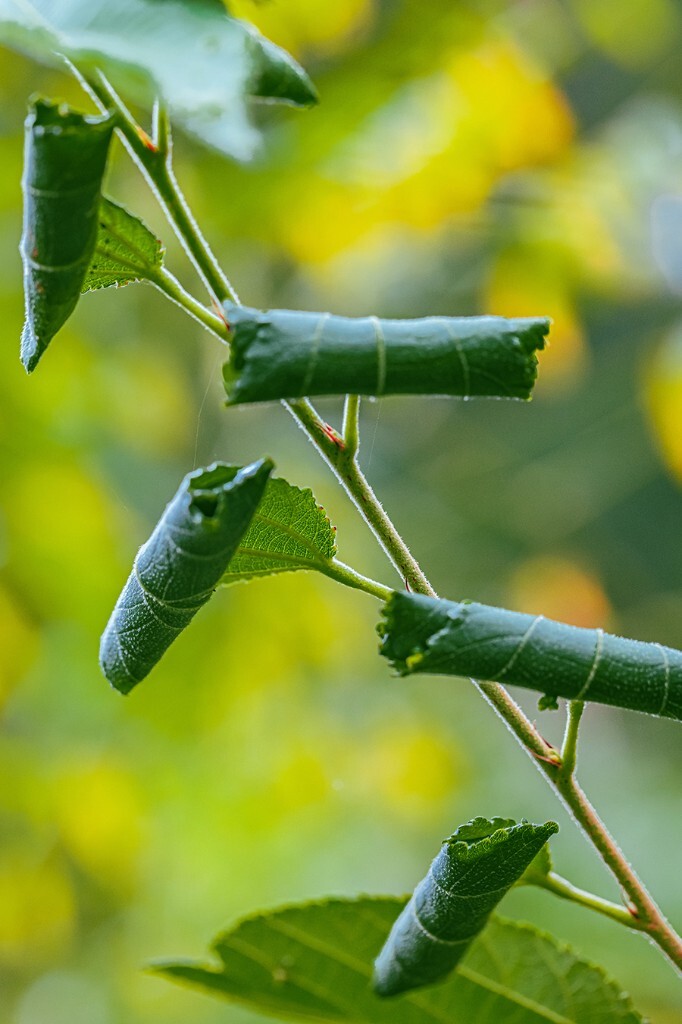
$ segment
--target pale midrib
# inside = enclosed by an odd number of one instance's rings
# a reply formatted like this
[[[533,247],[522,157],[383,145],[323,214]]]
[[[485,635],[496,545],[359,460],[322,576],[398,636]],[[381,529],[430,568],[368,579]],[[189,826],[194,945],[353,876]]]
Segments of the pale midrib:
[[[459,966],[456,973],[478,985],[482,988],[506,999],[511,1003],[531,1011],[551,1024],[576,1024],[576,1022],[543,1006],[530,998],[510,990],[501,983],[496,982],[465,966]],[[313,938],[293,926],[279,922],[270,921],[267,926],[289,936],[305,946],[343,964],[366,978],[371,978],[371,972],[363,962],[342,953],[334,947],[317,938]],[[404,997],[443,1024],[452,1024],[451,1017],[440,1014],[437,1010],[414,995]]]
[[[299,543],[309,551],[313,559],[325,565],[331,560],[321,553],[307,537],[291,527],[286,525],[279,521],[268,517],[257,511],[253,518],[274,529],[284,533]]]
[[[122,256],[117,252],[114,253],[102,245],[96,245],[94,253],[110,261],[114,266],[95,270],[90,267],[93,276],[97,274],[103,276],[107,274],[112,275],[116,275],[116,267],[122,268],[125,271],[135,274],[136,278],[152,277],[152,275],[148,265],[142,266],[131,261]]]
[[[143,269],[148,269],[150,273],[157,269],[162,263],[162,258],[159,258],[159,251],[155,251],[154,256],[158,258],[150,263],[148,254],[141,248],[127,237],[111,226],[111,224],[105,217],[101,217],[100,222],[108,233],[132,253],[134,257],[138,257],[143,265]],[[150,235],[157,244],[158,240],[149,232]],[[96,249],[102,253],[100,246],[96,244]],[[118,259],[120,258],[117,254],[114,258]]]
[[[308,559],[295,555],[291,555],[281,552],[274,552],[253,548],[246,548],[240,546],[237,551],[234,557],[245,556],[270,560],[283,563],[297,567],[315,569],[323,571],[332,563],[326,560],[318,560]],[[228,566],[225,575],[230,575],[230,567]],[[267,572],[267,570],[255,570],[262,572]],[[234,575],[242,575],[235,571]]]

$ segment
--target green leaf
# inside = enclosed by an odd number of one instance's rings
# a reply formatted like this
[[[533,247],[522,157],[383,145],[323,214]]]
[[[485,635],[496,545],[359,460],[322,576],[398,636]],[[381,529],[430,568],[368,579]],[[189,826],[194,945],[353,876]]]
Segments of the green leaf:
[[[38,99],[31,108],[26,124],[25,165],[22,184],[24,196],[24,223],[20,249],[23,261],[26,314],[21,343],[21,359],[28,373],[34,370],[53,337],[75,309],[95,246],[102,180],[115,121],[108,115],[94,117],[80,114],[64,106]]]
[[[470,949],[454,976],[442,985],[392,1000],[378,998],[371,990],[372,964],[393,922],[404,906],[404,899],[364,897],[356,900],[332,900],[295,906],[245,920],[216,939],[213,949],[221,963],[214,966],[182,962],[158,964],[155,972],[223,998],[234,1000],[258,1011],[287,1018],[365,1024],[504,1024],[639,1024],[643,1021],[623,992],[596,967],[578,958],[569,948],[528,925],[493,918]]]
[[[253,27],[228,15],[220,0],[128,0],[114,4],[104,0],[0,0],[0,41],[43,62],[63,68],[63,54],[85,73],[100,67],[120,91],[148,107],[158,93],[164,98],[173,119],[202,141],[238,159],[248,159],[258,138],[248,121],[245,97],[306,105],[315,101],[315,91],[306,74],[287,53],[261,36]]]
[[[352,319],[329,314],[279,310],[264,312],[226,303],[226,316],[232,332],[232,359],[223,369],[229,404],[246,403],[348,393],[378,396],[397,394],[424,394],[529,398],[537,373],[536,350],[542,349],[549,326],[548,319],[507,319],[500,317],[447,318],[435,317],[413,320],[380,320],[374,317]]]
[[[162,266],[165,251],[162,244],[140,219],[130,213],[125,208],[104,197],[100,204],[98,218],[98,230],[94,252],[81,289],[83,293],[103,288],[154,279],[158,270]]]
[[[279,478],[269,480],[257,510],[221,580],[224,585],[287,571],[310,570],[325,572],[336,554],[335,531],[309,489],[302,490]]]
[[[460,827],[445,841],[425,877],[419,884],[395,923],[375,963],[373,982],[375,990],[380,996],[391,996],[441,980],[456,967],[507,891],[516,884],[535,856],[559,827],[553,822],[538,825],[499,818],[487,819],[478,817]]]
[[[218,463],[188,474],[164,512],[153,533],[137,554],[131,574],[117,602],[101,640],[100,663],[106,678],[120,692],[127,693],[148,674],[170,645],[212,595],[250,522],[262,496],[273,466],[269,460],[261,460],[242,469]]]
[[[420,673],[465,676],[527,687],[555,697],[598,702],[682,721],[682,652],[654,643],[646,643],[611,635],[600,629],[588,629],[471,602],[456,602],[403,593],[394,593],[384,608],[385,619],[378,629],[383,638],[380,652],[391,661],[401,675]]]

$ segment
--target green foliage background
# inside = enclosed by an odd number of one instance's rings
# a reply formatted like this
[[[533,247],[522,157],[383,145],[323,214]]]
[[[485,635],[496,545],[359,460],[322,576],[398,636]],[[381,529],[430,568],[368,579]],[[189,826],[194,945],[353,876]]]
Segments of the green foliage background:
[[[19,256],[22,126],[27,96],[36,91],[85,104],[70,80],[4,51],[0,63],[0,364],[0,1021],[4,1024],[207,1024],[258,1019],[139,972],[150,958],[201,955],[210,936],[236,917],[266,906],[325,895],[410,891],[448,832],[475,814],[558,818],[563,829],[553,848],[560,873],[615,898],[608,878],[509,736],[468,685],[445,679],[394,680],[376,656],[376,603],[318,576],[279,577],[225,590],[204,610],[145,685],[125,701],[108,688],[97,668],[98,637],[140,544],[187,470],[219,458],[239,464],[270,453],[283,476],[313,490],[337,525],[341,558],[393,584],[380,554],[304,438],[279,408],[222,409],[221,348],[147,287],[87,296],[30,380],[17,361],[22,308]],[[318,84],[322,105],[312,112],[263,111],[267,147],[255,166],[239,167],[177,138],[178,172],[202,223],[246,303],[389,316],[485,313],[554,316],[555,326],[533,404],[390,399],[364,408],[362,463],[439,590],[682,647],[682,323],[677,289],[682,286],[682,87],[678,73],[682,10],[674,0],[479,2],[353,0],[337,6],[310,0],[263,4],[242,0],[232,6],[301,58]],[[580,773],[605,818],[673,920],[682,919],[678,848],[680,746],[678,724],[591,705],[583,728]],[[673,972],[644,941],[544,893],[525,890],[509,897],[504,912],[539,922],[610,968],[656,1024],[675,1020]],[[181,261],[151,199],[118,149],[107,189],[153,225]],[[543,712],[542,729],[551,739],[560,735],[561,714]],[[339,405],[321,403],[332,421]]]

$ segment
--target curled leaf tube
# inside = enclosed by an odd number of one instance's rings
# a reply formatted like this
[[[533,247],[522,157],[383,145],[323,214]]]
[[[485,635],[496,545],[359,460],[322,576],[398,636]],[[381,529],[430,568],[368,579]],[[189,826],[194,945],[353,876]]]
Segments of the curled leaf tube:
[[[283,310],[261,311],[227,303],[224,310],[232,333],[232,358],[223,371],[229,405],[313,396],[353,394],[376,396],[405,394],[424,394],[466,397],[480,396],[529,399],[537,374],[537,351],[543,348],[550,321],[542,318],[510,319],[491,316],[462,318],[436,317],[407,320],[381,320],[375,317],[351,318],[318,313]]]
[[[126,694],[146,676],[214,591],[248,527],[259,504],[273,468],[271,460],[261,460],[243,468],[217,463],[187,474],[151,535],[136,556],[131,574],[117,602],[101,640],[100,663],[105,676],[116,690]]]
[[[34,370],[51,340],[72,313],[78,301],[96,243],[102,182],[115,120],[112,115],[86,116],[57,103],[37,100],[27,117],[23,181],[24,205],[23,231],[20,248],[24,269],[24,286],[26,314],[21,343],[21,360],[28,372]]]
[[[541,825],[498,818],[476,818],[460,827],[445,841],[426,875],[397,919],[374,965],[373,988],[379,996],[392,996],[441,980],[456,967],[504,895],[519,879],[549,838],[559,830],[557,824],[551,821]]]
[[[401,675],[421,673],[467,676],[486,681],[496,681],[538,690],[549,697],[598,702],[682,721],[682,652],[656,643],[646,643],[609,634],[600,629],[588,629],[472,602],[458,602],[395,592],[384,607],[385,618],[379,629],[382,637],[381,653],[390,660]]]

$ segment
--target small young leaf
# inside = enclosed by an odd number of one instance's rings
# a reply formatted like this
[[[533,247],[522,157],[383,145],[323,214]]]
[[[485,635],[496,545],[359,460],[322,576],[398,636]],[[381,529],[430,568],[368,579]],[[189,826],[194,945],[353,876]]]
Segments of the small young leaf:
[[[269,460],[261,460],[242,469],[218,463],[187,474],[150,537],[137,554],[131,574],[117,602],[101,640],[100,663],[106,678],[120,692],[127,693],[148,674],[174,640],[211,596],[250,522],[262,496],[273,466]]]
[[[355,900],[333,900],[290,907],[245,920],[216,940],[214,950],[221,962],[217,966],[183,962],[161,964],[153,968],[157,973],[267,1014],[288,1018],[358,1024],[590,1024],[643,1024],[627,996],[598,968],[577,957],[569,948],[528,925],[492,918],[449,980],[441,985],[385,1001],[371,990],[372,963],[392,924],[404,906],[404,899],[363,897]]]
[[[599,629],[582,628],[472,602],[452,602],[414,594],[394,593],[385,606],[385,621],[379,628],[383,637],[381,652],[403,676],[417,672],[472,677],[527,687],[555,697],[592,701],[670,718],[682,721],[682,652],[654,643],[645,643],[608,634]]]
[[[550,847],[547,843],[542,848],[519,879],[517,884],[522,885],[542,885],[544,881],[553,870],[553,865]]]
[[[458,964],[504,895],[519,879],[544,844],[559,828],[554,822],[536,825],[525,822],[518,824],[507,819],[477,818],[461,827],[445,841],[426,875],[395,922],[390,934],[375,963],[373,982],[375,991],[382,996],[391,996],[441,980]]]
[[[43,62],[63,68],[62,54],[85,72],[100,68],[120,91],[148,107],[158,93],[166,100],[172,119],[206,143],[238,159],[249,159],[258,137],[247,120],[248,97],[306,105],[316,101],[315,89],[303,69],[284,51],[264,38],[251,26],[228,15],[221,0],[124,0],[115,4],[105,0],[75,0],[59,3],[49,0],[0,0],[0,41]]]
[[[221,580],[223,585],[287,571],[316,570],[324,572],[336,553],[334,530],[309,489],[302,490],[279,478],[270,478],[259,506]]]
[[[155,272],[163,265],[164,249],[161,243],[139,218],[131,214],[125,208],[104,197],[100,204],[98,219],[98,230],[94,252],[81,289],[82,293],[112,286],[118,286],[154,278]]]
[[[110,116],[86,116],[59,104],[38,100],[32,107],[26,122],[25,166],[22,184],[24,195],[24,224],[20,249],[23,261],[26,315],[21,344],[21,359],[28,373],[34,370],[50,342],[75,308],[94,249],[97,235],[97,220],[102,181],[115,120]]]
[[[433,317],[414,320],[380,320],[374,317],[352,319],[329,314],[278,310],[264,312],[226,303],[226,316],[232,332],[232,359],[223,369],[229,405],[301,397],[352,393],[365,395],[420,394],[529,398],[537,373],[536,350],[542,349],[549,326],[548,319],[509,319],[491,316],[463,318]]]

